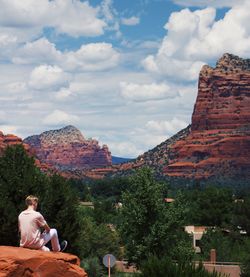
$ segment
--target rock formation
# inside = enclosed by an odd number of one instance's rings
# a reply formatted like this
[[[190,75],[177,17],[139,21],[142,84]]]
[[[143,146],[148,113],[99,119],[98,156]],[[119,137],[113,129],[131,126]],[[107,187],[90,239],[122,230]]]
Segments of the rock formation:
[[[34,152],[36,157],[43,163],[47,164],[47,165],[60,171],[75,170],[84,170],[108,166],[112,164],[111,154],[106,144],[100,147],[97,140],[91,139],[85,139],[79,130],[73,126],[67,126],[62,129],[47,131],[39,135],[30,136],[23,141],[28,144]]]
[[[34,152],[30,148],[28,144],[24,143],[22,139],[12,134],[10,134],[4,135],[3,132],[0,131],[0,154],[1,156],[6,147],[16,145],[22,145],[27,152],[28,155],[33,156],[34,156]],[[38,159],[35,159],[35,165],[45,172],[51,172],[51,168],[46,164],[45,163],[41,163]]]
[[[73,171],[63,172],[63,176],[68,178],[71,177],[80,179],[83,178],[97,179],[101,179],[105,177],[110,177],[125,176],[130,175],[133,171],[137,169],[145,166],[153,168],[156,175],[160,178],[164,177],[163,173],[163,169],[168,163],[169,159],[169,155],[172,145],[177,141],[185,138],[189,134],[191,129],[190,125],[184,129],[180,131],[176,134],[170,138],[160,144],[154,148],[137,157],[137,158],[130,161],[119,164],[115,164],[104,168],[97,168],[85,171],[79,171],[77,170]]]
[[[196,178],[206,178],[211,176],[250,177],[250,59],[242,59],[236,56],[225,53],[217,63],[215,68],[205,65],[200,72],[199,81],[198,94],[192,117],[191,131],[189,135],[173,144],[169,155],[169,163],[164,170],[165,174],[169,176]]]
[[[14,135],[9,134],[5,135],[0,130],[0,153],[2,153],[4,149],[8,146],[20,144],[24,144],[23,143],[22,139]],[[26,148],[28,148],[28,146],[26,145],[23,146]]]
[[[14,247],[0,246],[0,277],[63,277],[87,277],[86,273],[80,266],[80,261],[78,257],[70,254],[62,253],[49,252],[45,252],[38,250],[31,250],[23,248],[18,247]]]
[[[198,94],[193,113],[191,125],[176,134],[151,150],[146,152],[133,161],[119,165],[116,165],[111,168],[103,170],[97,169],[92,170],[92,175],[98,176],[115,175],[122,176],[130,174],[132,170],[140,167],[147,166],[153,168],[159,178],[177,177],[195,179],[206,179],[210,177],[216,177],[246,179],[250,177],[250,59],[242,59],[236,56],[225,53],[217,63],[215,68],[206,65],[202,68],[199,78]]]

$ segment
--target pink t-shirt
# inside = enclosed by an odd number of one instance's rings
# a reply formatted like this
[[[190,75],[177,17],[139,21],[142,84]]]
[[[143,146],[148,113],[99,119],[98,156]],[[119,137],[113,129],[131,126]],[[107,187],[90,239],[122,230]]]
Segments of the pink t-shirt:
[[[38,212],[34,210],[26,210],[22,212],[21,212],[18,218],[19,225],[19,229],[21,233],[21,237],[20,244],[21,247],[37,249],[40,249],[44,244],[44,240],[42,236],[41,237],[41,232],[40,228],[47,224],[43,216]]]

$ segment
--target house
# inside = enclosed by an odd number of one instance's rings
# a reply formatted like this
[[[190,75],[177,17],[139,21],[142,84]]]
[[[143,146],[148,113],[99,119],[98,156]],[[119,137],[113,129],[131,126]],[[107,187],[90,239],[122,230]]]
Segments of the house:
[[[191,225],[189,226],[185,226],[185,230],[188,234],[192,235],[193,239],[193,246],[195,250],[196,253],[200,253],[201,252],[200,243],[199,243],[204,233],[205,233],[208,228],[209,227],[203,226],[197,226]]]

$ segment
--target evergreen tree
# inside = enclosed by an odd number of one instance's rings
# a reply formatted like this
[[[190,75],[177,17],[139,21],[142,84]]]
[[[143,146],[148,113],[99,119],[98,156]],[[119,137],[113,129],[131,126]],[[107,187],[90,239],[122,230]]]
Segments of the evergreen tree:
[[[78,200],[74,192],[71,188],[68,182],[62,177],[58,175],[54,175],[49,178],[49,181],[46,192],[41,202],[41,207],[42,213],[50,226],[51,228],[56,228],[59,234],[59,238],[66,239],[69,243],[67,250],[74,253],[79,254],[79,245],[78,241],[79,237],[80,222],[77,209]]]
[[[25,209],[25,199],[28,195],[33,194],[42,197],[45,192],[47,179],[34,164],[34,159],[28,156],[22,145],[17,145],[6,148],[3,155],[0,159],[0,244],[7,245],[19,245],[18,232],[18,216],[21,211]]]

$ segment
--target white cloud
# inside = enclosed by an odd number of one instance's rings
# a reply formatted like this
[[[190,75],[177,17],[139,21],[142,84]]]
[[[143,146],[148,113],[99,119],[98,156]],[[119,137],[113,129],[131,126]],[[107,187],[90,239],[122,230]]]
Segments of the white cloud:
[[[48,0],[10,0],[0,0],[0,25],[3,30],[10,34],[14,34],[18,37],[19,41],[24,41],[30,38],[38,37],[42,32],[44,27],[50,27],[55,28],[56,32],[60,33],[64,33],[74,37],[85,36],[97,36],[104,33],[104,29],[107,25],[104,20],[100,19],[100,12],[99,8],[93,8],[88,1],[81,2],[80,0],[70,1],[72,0],[56,0],[52,1]]]
[[[235,6],[236,2],[239,3],[244,3],[244,0],[206,0],[173,0],[173,2],[179,5],[184,6],[191,6],[202,7],[206,7],[206,6],[219,8],[226,7],[230,7]]]
[[[167,84],[163,83],[157,84],[158,83],[145,84],[141,84],[131,83],[121,82],[120,85],[121,91],[121,95],[126,99],[134,101],[141,101],[158,100],[166,98],[173,98],[177,96],[178,96],[177,92],[172,90],[171,89]]]
[[[5,86],[7,90],[8,93],[19,94],[23,93],[23,92],[27,91],[27,86],[25,82],[13,82],[15,83],[10,83]]]
[[[52,64],[58,61],[62,58],[62,53],[56,49],[55,44],[54,44],[50,42],[45,38],[41,38],[37,40],[32,42],[27,42],[24,46],[20,48],[14,53],[14,57],[12,59],[13,63],[20,64],[35,64],[40,63]]]
[[[142,154],[143,150],[139,148],[138,150],[137,146],[132,142],[128,142],[110,142],[108,145],[109,149],[111,149],[112,156],[113,155],[123,157],[131,157],[133,158],[141,154]]]
[[[73,124],[79,121],[79,117],[75,115],[69,114],[63,111],[59,110],[55,110],[50,114],[46,116],[43,120],[43,123],[47,125],[53,126],[62,125]]]
[[[8,105],[5,101],[9,101],[12,102],[12,105],[19,105],[21,101],[28,101],[32,96],[25,82],[19,81],[10,82],[12,81],[3,84],[0,84],[0,99],[2,103],[3,106]],[[7,107],[3,107],[4,110],[8,111],[9,110],[5,108]],[[1,110],[1,106],[0,108]]]
[[[1,27],[0,29],[0,62],[1,60],[6,61],[8,61],[16,47],[17,47],[17,40],[16,36],[10,34],[4,33],[6,32],[1,32]]]
[[[65,33],[74,37],[85,36],[96,36],[104,34],[104,28],[106,27],[106,23],[102,20],[98,18],[99,8],[94,8],[90,6],[88,1],[82,2],[78,0],[73,1],[71,0],[56,0],[52,3],[56,17],[52,21],[52,26],[55,27],[57,32],[61,33]]]
[[[160,54],[156,56],[150,55],[142,61],[142,65],[150,72],[158,74],[169,77],[173,79],[178,79],[186,81],[193,81],[197,79],[202,66],[206,63],[201,61],[182,60],[169,57]]]
[[[4,124],[6,122],[7,116],[6,112],[4,111],[0,111],[0,124]]]
[[[41,65],[33,69],[33,70],[30,75],[30,77],[29,86],[34,89],[41,90],[57,88],[64,85],[68,83],[68,81],[69,77],[63,71],[60,67],[56,66],[45,65]]]
[[[106,20],[106,21],[111,22],[113,22],[115,19],[116,12],[114,8],[113,7],[113,1],[111,0],[103,0],[101,4],[101,11]]]
[[[106,30],[113,31],[115,32],[117,38],[120,38],[122,35],[120,29],[120,24],[119,15],[113,5],[113,0],[103,0],[101,3],[100,8],[100,12],[103,16],[105,20],[105,22],[107,22]]]
[[[17,42],[17,38],[15,36],[3,33],[0,33],[0,47],[6,47],[16,43]]]
[[[250,5],[250,1],[246,1],[241,5],[235,5],[225,14],[224,18],[217,21],[215,19],[216,11],[213,7],[200,10],[191,11],[187,9],[172,13],[165,27],[168,32],[164,38],[160,47],[155,55],[150,55],[141,62],[148,71],[175,79],[190,80],[196,80],[202,65],[208,61],[215,60],[224,53],[227,52],[245,57],[250,55],[250,25],[246,22],[250,22],[250,12],[249,14]]]
[[[80,49],[74,52],[68,52],[65,56],[65,60],[66,61],[62,62],[65,67],[70,70],[78,69],[85,71],[89,71],[104,70],[109,69],[115,66],[119,63],[120,54],[112,47],[112,44],[106,43],[93,43],[82,45]]]
[[[0,129],[5,135],[10,134],[19,135],[17,133],[18,128],[17,126],[9,125],[0,125]]]
[[[121,23],[124,25],[131,26],[138,25],[140,22],[140,18],[135,16],[133,16],[129,18],[123,18],[121,19]]]
[[[184,128],[188,126],[188,123],[175,117],[172,120],[168,121],[159,121],[151,120],[147,122],[146,127],[146,128],[154,133],[166,134],[170,135],[174,134]]]
[[[60,101],[66,100],[73,94],[71,90],[68,88],[63,87],[63,88],[60,89],[60,90],[55,93],[55,98],[58,100],[62,100]]]
[[[78,71],[91,71],[104,70],[109,69],[118,65],[120,58],[120,54],[117,50],[113,48],[112,44],[103,42],[101,43],[95,43],[83,44],[78,50],[61,52],[60,50],[57,50],[55,44],[50,42],[45,38],[41,38],[32,42],[28,42],[24,45],[15,51],[12,55],[11,61],[16,64],[43,64],[52,65],[56,64],[67,70]],[[1,39],[0,41],[0,47],[1,45]]]

